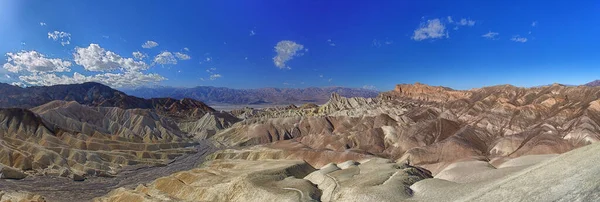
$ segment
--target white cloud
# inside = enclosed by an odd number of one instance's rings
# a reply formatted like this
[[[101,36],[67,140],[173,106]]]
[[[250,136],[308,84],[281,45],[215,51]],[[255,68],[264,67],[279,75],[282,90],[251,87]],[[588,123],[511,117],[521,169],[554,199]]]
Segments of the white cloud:
[[[427,39],[433,39],[444,38],[444,37],[448,38],[449,36],[447,32],[446,33],[446,28],[444,24],[442,23],[440,19],[432,19],[434,20],[429,20],[426,22],[422,22],[419,27],[415,30],[413,35],[411,38],[416,41],[421,41]]]
[[[175,55],[179,60],[188,60],[192,58],[188,55],[184,53],[178,52],[176,52]]]
[[[83,75],[75,71],[72,77],[64,75],[59,76],[55,74],[43,73],[35,73],[31,75],[19,76],[20,80],[30,85],[41,85],[46,86],[64,84],[72,84],[88,82],[98,82],[115,88],[130,87],[135,87],[151,83],[157,83],[167,79],[157,74],[146,74],[139,72],[110,73],[106,73],[89,76]]]
[[[533,21],[531,25],[532,27],[536,27],[538,23],[537,21]]]
[[[12,82],[11,85],[21,87],[26,87],[26,85],[24,83],[20,82]]]
[[[243,58],[246,60],[248,60],[248,57]]]
[[[210,62],[212,59],[212,57],[206,57],[205,61],[208,62]]]
[[[53,32],[48,32],[48,37],[49,39],[53,39],[54,41],[58,41],[60,40],[61,45],[64,46],[70,44],[71,36],[71,34],[66,32],[60,31],[55,31]]]
[[[11,76],[7,74],[5,74],[5,77],[9,79],[11,78]]]
[[[110,37],[106,35],[102,35],[102,38],[109,39]]]
[[[454,23],[454,22],[451,16],[447,16],[447,19],[449,23]]]
[[[252,36],[256,35],[255,31],[254,30],[250,30],[250,34],[248,35]]]
[[[186,47],[182,48],[186,51],[189,51],[189,48]]]
[[[38,52],[34,51],[22,51],[17,53],[12,53],[10,52],[6,54],[7,58],[7,63],[3,64],[3,68],[10,72],[16,73],[24,71],[31,72],[66,72],[70,71],[71,62],[56,58],[52,59],[46,58],[46,56]]]
[[[140,61],[136,61],[132,58],[124,58],[114,52],[108,51],[101,47],[97,44],[90,44],[87,48],[75,47],[75,53],[73,54],[76,64],[83,66],[85,70],[92,71],[98,71],[102,72],[107,71],[112,71],[120,68],[124,71],[139,71],[148,69],[150,67],[144,62]]]
[[[290,85],[289,83],[285,82],[282,84],[287,86]]]
[[[297,56],[302,56],[304,52],[300,52],[304,49],[304,46],[295,42],[287,40],[283,40],[283,41],[278,42],[274,49],[277,54],[273,59],[274,65],[281,69],[291,69],[290,67],[285,64],[287,62]]]
[[[142,53],[138,51],[134,52],[132,54],[135,59],[141,60],[147,57],[147,55]]]
[[[157,42],[153,41],[146,41],[143,45],[142,43],[142,48],[150,49],[151,48],[157,47],[159,44]]]
[[[48,25],[44,22],[40,22],[40,24],[39,22],[40,26],[44,26]]]
[[[210,75],[210,79],[209,77],[210,80],[215,80],[222,77],[222,75],[218,74],[214,74]]]
[[[333,40],[329,39],[327,41],[330,46],[336,46],[336,44],[331,41]]]
[[[167,51],[163,51],[154,58],[154,63],[161,64],[161,65],[172,64],[174,65],[177,64],[177,61],[175,57],[172,53]]]
[[[474,26],[476,22],[473,20],[462,18],[464,19],[461,19],[459,22],[455,23],[461,26]]]
[[[377,88],[375,86],[371,85],[365,85],[361,88],[371,90],[377,90]]]
[[[520,35],[516,35],[512,37],[511,40],[517,42],[524,43],[528,41],[528,39],[524,37],[518,36]]]
[[[217,70],[217,69],[213,67],[214,68],[210,68],[205,71],[209,73],[211,74],[215,71]]]
[[[320,78],[324,78],[323,77],[322,73],[321,75],[319,75]]]
[[[489,32],[481,36],[488,39],[496,39],[496,37],[500,34],[496,32],[489,31]]]

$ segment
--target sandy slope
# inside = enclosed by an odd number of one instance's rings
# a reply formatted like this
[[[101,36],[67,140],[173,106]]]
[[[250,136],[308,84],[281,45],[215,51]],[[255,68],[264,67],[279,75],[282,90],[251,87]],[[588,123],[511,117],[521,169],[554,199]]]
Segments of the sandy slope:
[[[527,156],[503,163],[510,166],[500,166],[499,170],[483,166],[479,163],[470,163],[479,165],[464,166],[461,170],[461,174],[466,174],[467,179],[469,175],[476,176],[470,180],[456,180],[460,182],[453,182],[441,179],[428,179],[416,183],[411,187],[415,192],[414,200],[423,201],[543,201],[600,201],[600,169],[600,144],[594,144],[571,151],[547,160],[542,160],[551,156]],[[542,161],[535,165],[526,165],[527,160]],[[438,174],[446,177],[451,176],[444,172],[454,169],[450,167]],[[470,170],[472,174],[467,174]]]

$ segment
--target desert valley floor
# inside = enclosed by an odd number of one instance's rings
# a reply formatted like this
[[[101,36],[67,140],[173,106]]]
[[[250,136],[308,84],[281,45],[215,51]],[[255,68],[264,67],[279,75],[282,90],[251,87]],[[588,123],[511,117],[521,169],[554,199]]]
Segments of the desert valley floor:
[[[394,90],[381,93],[375,97],[345,97],[334,92],[326,103],[282,106],[258,109],[249,107],[220,111],[195,99],[138,98],[96,83],[24,88],[0,84],[0,201],[279,201],[600,201],[600,122],[600,87],[552,85],[532,88],[521,88],[508,85],[459,90],[416,83],[397,85]]]

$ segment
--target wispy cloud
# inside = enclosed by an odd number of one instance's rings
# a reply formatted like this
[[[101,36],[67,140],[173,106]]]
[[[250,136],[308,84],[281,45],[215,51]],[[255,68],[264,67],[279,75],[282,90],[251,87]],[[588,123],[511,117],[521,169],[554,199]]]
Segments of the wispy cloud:
[[[55,41],[60,41],[61,45],[64,46],[70,44],[71,36],[71,34],[66,32],[60,31],[56,31],[52,32],[48,32],[48,37],[49,39],[53,39]]]
[[[464,26],[473,26],[477,23],[473,20],[469,19],[462,18],[464,19],[462,19],[456,23],[457,25]]]
[[[159,44],[157,42],[153,41],[146,41],[143,45],[142,43],[142,48],[150,49],[151,48],[157,47]]]
[[[527,42],[528,40],[527,38],[519,36],[520,35],[516,35],[512,37],[511,40],[511,41],[523,43]]]
[[[379,48],[380,47],[383,45],[390,45],[394,43],[395,42],[391,40],[387,40],[383,41],[377,39],[373,39],[371,43],[371,46]]]
[[[275,66],[281,69],[291,69],[290,67],[286,65],[286,61],[287,62],[291,60],[295,57],[301,56],[304,54],[303,51],[309,51],[306,49],[304,49],[304,46],[295,42],[287,40],[283,40],[283,41],[278,42],[276,46],[275,45],[274,50],[277,54],[273,59]]]
[[[533,21],[531,25],[532,27],[536,27],[538,23],[537,21]]]
[[[336,44],[331,41],[333,40],[329,39],[328,38],[327,43],[331,46],[336,46]]]
[[[254,30],[250,30],[250,32],[249,36],[253,36],[257,34],[256,33]]]
[[[40,24],[39,22],[40,26],[44,26],[48,25],[44,22],[40,22]]]
[[[489,31],[489,32],[481,36],[488,39],[497,39],[497,36],[500,34],[496,32]]]
[[[373,85],[365,85],[361,88],[365,89],[370,90],[377,90],[377,88]]]

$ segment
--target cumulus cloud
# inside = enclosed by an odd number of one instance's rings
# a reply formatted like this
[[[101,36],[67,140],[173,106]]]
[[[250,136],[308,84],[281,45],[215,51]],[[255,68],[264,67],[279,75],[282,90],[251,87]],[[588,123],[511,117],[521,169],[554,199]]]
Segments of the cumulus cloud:
[[[71,36],[71,34],[66,32],[60,31],[56,31],[52,32],[48,32],[48,37],[49,39],[53,39],[55,41],[60,41],[61,45],[64,46],[70,44]]]
[[[55,58],[51,59],[40,53],[35,51],[23,51],[16,53],[12,53],[10,52],[6,54],[7,58],[7,63],[3,64],[3,68],[10,72],[17,73],[25,71],[30,72],[66,72],[70,71],[71,62],[60,59]]]
[[[496,32],[489,31],[489,32],[481,36],[488,39],[496,39],[496,37],[500,34]]]
[[[176,52],[175,55],[179,60],[188,60],[192,58],[188,55],[184,53],[178,52]]]
[[[173,64],[173,65],[177,64],[177,61],[175,57],[172,53],[167,51],[163,51],[154,58],[154,63],[160,64],[162,65]]]
[[[48,25],[44,22],[40,22],[40,24],[39,22],[40,26],[44,26]]]
[[[140,61],[136,61],[132,58],[124,58],[114,52],[108,51],[101,47],[97,44],[91,44],[86,48],[77,47],[74,54],[73,54],[76,64],[83,66],[85,70],[92,71],[97,71],[101,72],[108,71],[112,71],[117,69],[121,69],[124,71],[139,71],[148,69],[150,67],[144,62]]]
[[[420,41],[428,39],[437,39],[446,37],[446,38],[450,37],[446,31],[446,27],[442,22],[441,20],[436,18],[437,19],[427,20],[426,22],[422,22],[419,27],[415,30],[413,35],[411,38],[416,41]]]
[[[159,44],[157,42],[153,41],[146,41],[143,45],[142,43],[142,48],[150,49],[151,48],[157,47]]]
[[[30,85],[41,85],[46,86],[64,84],[72,84],[88,82],[97,82],[116,88],[141,86],[150,83],[157,83],[167,79],[157,74],[146,74],[139,72],[110,73],[106,73],[88,76],[86,76],[77,72],[74,72],[73,76],[51,74],[49,73],[36,73],[29,75],[19,76],[20,80]]]
[[[211,75],[210,75],[209,79],[211,80],[215,80],[222,77],[220,74],[213,74]]]
[[[528,39],[524,37],[518,36],[520,35],[516,35],[512,37],[511,40],[515,42],[517,42],[524,43],[528,41]]]
[[[304,49],[304,46],[295,42],[287,40],[283,40],[283,41],[278,42],[274,49],[277,54],[273,59],[274,65],[281,69],[291,69],[290,67],[286,65],[286,61],[287,62],[295,57],[300,56],[304,55],[303,54],[302,50]]]
[[[138,51],[134,52],[132,54],[135,59],[141,60],[147,57],[147,55],[142,53]]]

